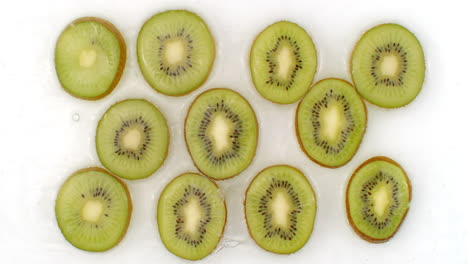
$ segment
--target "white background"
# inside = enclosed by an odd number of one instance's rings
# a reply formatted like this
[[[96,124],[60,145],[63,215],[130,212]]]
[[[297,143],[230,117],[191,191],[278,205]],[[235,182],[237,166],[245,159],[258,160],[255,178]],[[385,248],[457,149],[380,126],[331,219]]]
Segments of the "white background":
[[[169,253],[160,241],[155,218],[156,202],[164,186],[179,173],[195,170],[183,141],[183,120],[190,102],[200,93],[210,88],[225,87],[238,91],[250,101],[258,117],[260,133],[257,154],[251,166],[237,177],[219,183],[225,194],[228,211],[228,219],[224,237],[217,251],[204,259],[202,263],[414,263],[468,263],[468,207],[467,138],[468,90],[465,82],[468,72],[466,8],[462,1],[398,0],[386,1],[364,0],[280,1],[179,1],[161,0],[135,1],[3,1],[0,11],[1,150],[0,155],[0,263],[190,263]],[[281,19],[297,22],[311,34],[319,55],[319,67],[314,81],[329,77],[338,77],[350,81],[349,60],[353,46],[365,30],[380,23],[389,22],[401,23],[416,34],[423,46],[427,62],[426,80],[422,91],[413,103],[401,109],[387,110],[368,104],[368,128],[360,148],[351,162],[338,170],[322,168],[308,159],[300,150],[294,132],[294,114],[297,104],[282,106],[271,103],[260,96],[252,86],[248,65],[249,48],[255,36],[266,26]],[[72,247],[62,236],[55,221],[54,202],[59,187],[70,174],[83,167],[101,166],[95,152],[94,137],[96,124],[103,112],[113,103],[126,98],[146,98],[159,107],[168,120],[171,136],[169,156],[163,166],[152,176],[143,180],[127,182],[134,202],[134,212],[127,235],[117,247],[105,253],[88,253]],[[181,99],[157,94],[144,80],[137,65],[135,45],[139,28],[151,15],[169,9],[189,9],[201,15],[210,27],[216,40],[217,54],[213,71],[205,85]],[[295,166],[304,171],[317,193],[318,209],[315,228],[309,241],[301,251],[288,256],[272,254],[261,250],[249,237],[243,216],[242,200],[245,189],[257,172],[267,166],[284,163]],[[128,59],[123,78],[114,92],[102,100],[91,102],[73,98],[61,89],[55,74],[53,55],[56,40],[62,29],[71,21],[82,16],[97,16],[111,21],[122,33],[128,45]],[[370,244],[360,239],[347,224],[344,203],[344,192],[347,179],[359,164],[375,155],[387,155],[403,165],[413,184],[413,201],[408,215],[398,234],[386,244]],[[72,119],[74,113],[80,114],[79,122]]]

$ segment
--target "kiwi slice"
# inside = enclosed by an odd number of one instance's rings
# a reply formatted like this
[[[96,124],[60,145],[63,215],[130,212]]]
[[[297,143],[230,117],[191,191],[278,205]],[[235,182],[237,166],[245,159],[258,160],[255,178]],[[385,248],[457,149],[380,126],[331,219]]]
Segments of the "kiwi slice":
[[[366,32],[355,46],[351,61],[351,69],[352,77],[358,91],[365,99],[374,104],[382,107],[391,108],[401,107],[408,104],[415,99],[422,88],[425,75],[425,61],[422,48],[418,40],[412,33],[402,26],[395,24],[384,24],[375,27]]]
[[[129,223],[132,211],[132,204],[130,195],[125,183],[121,181],[104,170],[99,168],[86,168],[78,171],[68,178],[62,186],[57,196],[55,208],[56,218],[60,229],[65,238],[74,246],[80,249],[90,251],[104,251],[113,247],[119,243],[126,233]]]
[[[298,106],[296,114],[296,131],[297,137],[303,151],[315,162],[323,166],[333,168],[342,166],[348,162],[353,157],[359,146],[366,128],[367,116],[366,108],[364,103],[352,85],[344,80],[336,79],[325,79],[314,85],[310,91],[303,99]]]
[[[169,132],[165,118],[155,106],[149,102],[143,99],[129,99],[117,103],[111,106],[105,113],[98,123],[96,134],[96,147],[99,158],[103,165],[115,175],[128,179],[139,179],[147,177],[154,173],[163,163],[166,157],[168,151],[169,137]]]
[[[297,251],[303,247],[308,240],[313,230],[316,212],[316,200],[314,190],[305,176],[298,169],[285,165],[279,165],[266,168],[255,177],[250,184],[246,192],[245,201],[245,216],[250,234],[259,246],[266,250],[274,253],[289,254]]]
[[[140,68],[147,82],[157,91],[164,94],[174,96],[180,96],[188,93],[201,86],[207,79],[211,71],[215,56],[215,44],[207,24],[197,15],[191,12],[183,10],[172,10],[157,14],[150,18],[142,27],[139,33],[137,43],[137,55]]]
[[[203,93],[196,98],[190,107],[185,122],[185,137],[187,146],[193,160],[197,168],[206,175],[217,180],[229,178],[238,174],[248,167],[252,160],[256,152],[258,131],[256,115],[247,100],[237,93],[228,89],[220,89],[218,88],[209,90]]]
[[[115,26],[109,22],[99,18],[93,17],[85,17],[73,21],[61,34],[56,44],[55,55],[55,63],[57,75],[60,82],[65,91],[74,96],[82,99],[91,100],[96,100],[102,98],[111,93],[119,81],[123,72],[126,60],[126,47],[125,42],[122,36]]]
[[[317,67],[317,56],[315,46],[311,38],[305,30],[298,25],[294,23],[286,21],[280,21],[269,26],[258,35],[252,46],[250,56],[250,66],[252,79],[257,90],[263,97],[273,102],[283,104],[287,104],[295,102],[304,96],[312,83]]]
[[[404,219],[408,211],[411,199],[411,185],[409,179],[401,166],[390,158],[384,157],[373,157],[362,164],[356,169],[349,181],[346,193],[346,202],[347,216],[350,224],[356,233],[362,238],[370,242],[377,243],[387,242],[397,231]]]
[[[157,217],[158,227],[160,236],[163,243],[168,250],[179,257],[191,260],[196,260],[204,258],[214,250],[223,234],[226,220],[226,208],[224,200],[216,184],[208,178],[199,174],[191,173],[186,173],[177,177],[168,184],[163,191],[158,202]]]

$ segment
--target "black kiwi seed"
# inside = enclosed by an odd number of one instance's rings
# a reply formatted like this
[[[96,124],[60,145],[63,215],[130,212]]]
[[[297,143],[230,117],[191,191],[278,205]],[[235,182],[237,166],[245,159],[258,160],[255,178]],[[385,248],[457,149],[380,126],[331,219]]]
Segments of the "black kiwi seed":
[[[275,103],[284,104],[290,104],[302,98],[312,84],[317,67],[317,54],[313,41],[305,29],[295,23],[287,21],[280,21],[270,25],[259,33],[252,45],[250,52],[250,69],[253,83],[258,92],[265,98]]]
[[[296,226],[297,222],[297,214],[301,212],[302,206],[298,198],[298,195],[291,184],[285,180],[277,180],[273,178],[267,190],[266,189],[266,194],[261,197],[260,202],[258,207],[258,211],[264,218],[264,225],[263,225],[266,230],[265,237],[269,237],[278,236],[285,240],[292,240],[296,234],[297,228]],[[285,230],[281,228],[273,228],[272,220],[272,216],[268,209],[268,204],[273,198],[273,192],[280,188],[285,190],[291,198],[293,206],[295,209],[290,212],[289,220],[290,224],[289,228]]]
[[[155,37],[160,41],[160,46],[158,50],[158,58],[160,58],[159,63],[160,68],[159,69],[169,76],[178,76],[182,73],[187,71],[188,68],[193,68],[192,64],[191,55],[193,48],[193,42],[192,38],[190,34],[186,33],[183,27],[175,36],[171,36],[171,34],[167,34],[163,36],[159,36]],[[166,47],[165,43],[172,40],[176,38],[184,40],[184,44],[186,45],[186,50],[188,54],[185,59],[183,63],[176,65],[166,65],[163,59],[164,50]]]
[[[367,125],[367,113],[365,105],[361,98],[353,86],[345,80],[333,78],[329,78],[320,81],[315,84],[306,95],[298,106],[296,113],[296,134],[302,149],[307,156],[313,161],[324,167],[336,168],[342,166],[351,160],[359,147]]]
[[[76,97],[88,100],[98,100],[108,95],[115,88],[121,77],[126,61],[126,45],[124,40],[117,28],[109,22],[99,18],[93,17],[82,17],[70,23],[62,33],[57,41],[55,52],[55,63],[57,75],[62,86],[67,92]],[[91,51],[95,54],[94,58],[89,60],[85,63],[80,59],[82,55],[86,55],[86,50]]]
[[[266,53],[266,61],[269,67],[269,77],[266,83],[272,85],[281,86],[288,90],[294,83],[297,71],[302,68],[302,62],[300,56],[300,48],[296,41],[292,41],[290,36],[281,35],[277,40],[274,46],[271,50]],[[296,65],[292,70],[290,74],[290,79],[285,81],[286,80],[281,80],[276,77],[276,73],[277,63],[275,62],[276,54],[279,48],[283,42],[288,42],[289,45],[292,46],[292,51],[294,55]]]
[[[150,134],[151,128],[145,120],[140,116],[137,118],[133,118],[122,122],[120,129],[115,130],[114,143],[115,151],[113,152],[120,156],[126,156],[135,160],[140,160],[144,154],[147,148],[147,146],[151,140]],[[140,149],[136,151],[125,149],[120,146],[120,136],[125,130],[132,126],[138,126],[143,129],[144,137],[143,143],[140,148]]]
[[[206,175],[212,178],[219,179],[226,179],[237,175],[248,167],[252,160],[256,151],[258,132],[258,127],[255,113],[246,99],[239,94],[229,89],[221,88],[216,88],[207,91],[201,94],[195,99],[190,107],[185,120],[185,136],[187,147],[196,167]]]
[[[297,169],[286,165],[277,165],[262,170],[251,182],[246,192],[245,207],[245,215],[249,233],[258,245],[268,251],[281,254],[290,254],[295,252],[302,248],[309,238],[314,226],[316,208],[315,195],[313,190],[305,175]]]
[[[70,176],[61,188],[56,201],[56,215],[57,221],[62,232],[66,239],[76,247],[84,250],[93,251],[104,251],[116,245],[122,238],[126,232],[131,215],[132,210],[130,197],[126,185],[103,169],[97,168],[87,168],[79,171]],[[107,199],[111,196],[115,198],[114,204],[116,208],[111,208]],[[88,208],[90,202],[99,205],[99,208]],[[94,216],[88,213],[96,214]]]
[[[404,78],[408,68],[407,52],[404,51],[402,46],[398,43],[389,43],[385,45],[380,46],[375,49],[375,54],[371,56],[372,60],[370,71],[371,76],[375,79],[375,85],[382,84],[388,87],[391,86],[401,86],[404,82]],[[388,77],[382,78],[376,70],[378,69],[378,64],[381,58],[386,56],[384,55],[389,53],[398,54],[400,57],[401,64],[401,69],[397,76],[393,77]]]
[[[212,252],[217,246],[223,234],[226,221],[226,205],[217,185],[207,177],[199,174],[191,173],[184,173],[171,181],[164,189],[159,199],[157,213],[158,226],[159,234],[163,243],[166,248],[177,256],[187,259],[194,260],[202,259]]]
[[[401,166],[390,158],[380,156],[371,158],[360,165],[354,172],[349,181],[346,191],[346,209],[349,222],[354,231],[363,239],[373,243],[379,243],[386,242],[395,235],[406,216],[410,206],[411,198],[411,184],[407,175]]]
[[[206,233],[206,226],[211,220],[211,205],[207,202],[206,198],[206,194],[201,190],[190,185],[184,189],[183,197],[173,204],[173,214],[177,217],[175,225],[175,236],[190,245],[197,247],[201,244]],[[198,227],[198,233],[195,238],[191,235],[184,232],[183,230],[184,216],[180,209],[184,207],[184,205],[188,203],[188,199],[193,196],[197,197],[199,200],[199,204],[202,208],[204,217],[200,220],[200,224]]]
[[[363,98],[372,103],[378,106],[388,108],[397,108],[408,104],[415,99],[421,90],[424,82],[426,66],[425,63],[424,52],[416,36],[406,28],[397,24],[388,23],[375,26],[364,33],[360,40],[356,43],[351,60],[351,67],[352,78],[356,88]],[[388,58],[392,58],[394,61],[388,65],[382,64]]]
[[[243,125],[242,121],[237,114],[232,111],[229,107],[224,104],[224,100],[221,100],[221,102],[214,105],[209,106],[204,113],[202,121],[200,123],[198,136],[204,143],[204,147],[206,151],[208,158],[212,163],[216,164],[220,164],[224,163],[228,160],[239,156],[238,151],[239,153],[240,147],[239,136],[243,130]],[[233,133],[229,136],[232,140],[232,146],[230,150],[218,155],[213,151],[213,145],[210,138],[207,134],[207,129],[212,121],[212,115],[219,112],[223,112],[227,118],[231,120],[234,126]]]
[[[313,136],[315,144],[325,150],[326,154],[337,154],[344,148],[345,144],[348,139],[348,135],[354,130],[355,126],[354,121],[350,107],[349,103],[345,97],[345,96],[334,93],[333,94],[333,90],[330,89],[325,95],[322,100],[320,100],[314,104],[311,113],[311,119],[314,131],[313,132]],[[346,127],[341,131],[341,135],[340,140],[335,146],[330,145],[327,141],[322,139],[320,133],[319,134],[321,124],[320,119],[320,110],[324,107],[328,107],[330,100],[335,100],[339,102],[343,105],[344,113],[346,120]]]
[[[370,225],[374,225],[377,229],[383,229],[389,224],[392,217],[395,209],[399,207],[400,203],[398,197],[396,197],[399,191],[397,182],[391,175],[385,174],[380,170],[375,177],[369,180],[363,184],[360,197],[363,204],[368,206],[363,206],[362,211],[362,216],[363,220],[367,221]],[[393,203],[388,209],[385,219],[378,219],[370,209],[373,205],[370,199],[370,195],[372,194],[373,190],[379,182],[384,182],[391,185],[392,191],[392,197]]]
[[[95,140],[96,144],[96,150],[101,163],[115,175],[128,179],[139,179],[148,177],[154,173],[163,163],[168,152],[169,132],[166,121],[163,115],[156,106],[144,99],[128,99],[116,103],[109,107],[100,120],[97,127]]]

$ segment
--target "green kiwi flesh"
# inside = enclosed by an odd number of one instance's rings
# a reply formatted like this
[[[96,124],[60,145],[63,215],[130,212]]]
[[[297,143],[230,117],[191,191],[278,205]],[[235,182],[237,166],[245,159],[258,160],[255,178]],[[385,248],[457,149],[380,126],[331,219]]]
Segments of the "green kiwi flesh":
[[[104,97],[112,91],[119,81],[124,69],[126,60],[126,46],[123,38],[118,30],[110,22],[94,17],[85,17],[73,21],[61,34],[56,44],[55,53],[55,65],[58,78],[63,88],[70,94],[81,99],[96,100]]]
[[[143,99],[129,99],[117,103],[111,106],[103,115],[98,124],[96,134],[96,149],[100,160],[105,167],[115,175],[128,179],[139,179],[147,177],[154,173],[163,163],[166,157],[168,151],[169,137],[169,132],[165,118],[159,110],[151,103]]]
[[[360,237],[370,242],[377,243],[381,243],[389,240],[397,231],[404,219],[410,206],[411,196],[411,185],[409,179],[401,166],[394,161],[386,157],[375,157],[368,160],[358,167],[349,181],[346,193],[346,206],[348,219],[353,229]]]
[[[206,177],[195,173],[186,173],[177,177],[168,184],[163,191],[158,202],[157,213],[157,219],[159,232],[162,242],[169,251],[178,256],[185,259],[194,260],[202,259],[211,253],[216,247],[223,234],[226,220],[226,209],[224,200],[216,184]]]
[[[283,104],[287,104],[295,102],[304,96],[312,83],[317,67],[317,56],[315,46],[311,38],[305,30],[298,25],[294,23],[286,21],[280,21],[269,26],[258,35],[252,46],[250,56],[250,67],[253,83],[260,94],[265,98],[273,102]]]
[[[402,26],[395,24],[382,24],[371,29],[364,34],[356,45],[351,60],[351,72],[354,83],[358,91],[365,99],[374,104],[382,107],[391,108],[401,107],[408,104],[414,100],[422,88],[425,76],[425,61],[422,48],[417,38],[412,33]]]
[[[68,178],[62,186],[57,196],[55,208],[56,218],[59,228],[66,239],[74,246],[80,249],[88,251],[104,251],[113,247],[119,243],[126,233],[129,223],[132,211],[131,197],[125,184],[121,181],[104,170],[99,168],[89,168],[78,171]]]
[[[245,214],[246,220],[250,234],[257,244],[264,249],[273,253],[288,254],[293,253],[302,248],[308,240],[313,230],[316,212],[316,200],[314,190],[305,176],[298,169],[285,165],[280,165],[267,168],[260,172],[251,182],[246,192],[245,201]]]
[[[360,144],[366,128],[367,118],[367,114],[365,105],[361,98],[352,85],[343,80],[337,79],[326,79],[316,83],[299,104],[296,115],[296,133],[300,144],[304,152],[315,162],[323,166],[333,168],[342,166],[348,162],[355,154]]]
[[[147,82],[157,91],[166,95],[179,96],[189,93],[203,84],[210,74],[215,56],[215,47],[213,39],[209,29],[205,22],[197,15],[191,12],[183,10],[172,10],[157,14],[150,18],[142,27],[138,36],[137,43],[137,55],[140,68]]]
[[[258,130],[256,117],[254,112],[247,100],[237,93],[228,89],[212,89],[203,93],[196,98],[192,104],[188,112],[185,123],[185,137],[188,149],[195,164],[204,174],[214,179],[225,179],[237,175],[249,166],[256,152]]]

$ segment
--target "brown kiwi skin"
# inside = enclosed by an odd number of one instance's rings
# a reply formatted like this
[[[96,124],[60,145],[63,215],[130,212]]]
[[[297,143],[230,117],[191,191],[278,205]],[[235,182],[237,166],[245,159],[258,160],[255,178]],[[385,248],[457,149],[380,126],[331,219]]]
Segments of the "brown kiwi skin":
[[[397,23],[384,23],[375,26],[367,30],[363,33],[362,32],[361,36],[354,46],[351,56],[349,60],[349,69],[351,77],[353,81],[354,84],[355,82],[355,80],[353,75],[352,66],[352,60],[354,56],[355,51],[357,46],[360,42],[366,33],[371,30],[377,27],[388,24],[395,24]],[[378,105],[368,100],[361,96],[362,100],[365,100],[371,104],[375,106],[384,108],[389,109],[401,108],[406,106],[416,99],[417,95],[414,99],[407,103],[403,105],[396,107],[390,107]],[[422,85],[424,84],[425,79],[424,77]],[[396,25],[398,25],[402,27],[404,27],[399,24]],[[359,91],[356,89],[358,91],[359,95],[360,95]],[[414,33],[410,31],[412,34]],[[422,46],[421,44],[421,48],[422,50]],[[410,30],[408,29],[407,29],[408,31]]]
[[[298,26],[306,31],[310,38],[312,39],[310,35],[303,27],[296,23],[290,21],[284,20],[279,20],[281,21],[274,22],[274,23],[267,26],[258,34],[257,35],[252,43],[249,54],[249,69],[250,73],[251,81],[254,86],[255,89],[259,95],[263,98],[273,103],[275,103],[281,105],[287,105],[296,103],[297,101],[301,101],[304,97],[309,91],[314,80],[312,79],[311,84],[310,82],[309,87],[305,92],[302,97],[295,101],[290,103],[276,102],[274,102],[266,98],[264,98],[256,88],[254,83],[253,78],[252,70],[250,69],[251,61],[251,56],[254,44],[257,40],[260,35],[261,34],[269,27],[280,22],[287,22],[292,23]],[[316,72],[318,71],[319,65],[318,60],[319,56],[316,46],[315,48],[317,64],[314,72],[309,74],[313,74],[313,75],[315,79]],[[314,45],[315,47],[315,42]]]
[[[303,175],[306,178],[309,185],[310,186],[315,198],[315,201],[317,196],[316,197],[315,191],[311,184],[309,180],[302,171],[295,167],[289,165],[283,164],[277,164],[279,165],[274,165],[266,167],[256,174],[256,176],[250,181],[249,185],[246,190],[244,196],[243,206],[244,208],[244,220],[246,224],[250,237],[254,240],[257,245],[263,249],[269,252],[277,254],[284,254],[272,251],[262,247],[262,246],[257,243],[253,236],[249,227],[246,215],[247,215],[246,208],[246,204],[247,194],[250,188],[252,183],[256,178],[259,175],[266,170],[275,167],[287,167],[297,171]],[[307,239],[306,244],[313,232],[313,228],[312,231]],[[297,251],[289,253],[290,254],[294,254],[292,253],[298,252]],[[314,220],[314,227],[315,225],[315,218]],[[300,250],[304,247],[301,247],[298,251]],[[318,209],[316,204],[316,210]]]
[[[166,123],[168,130],[168,144],[166,152],[164,155],[163,160],[160,167],[147,176],[143,178],[135,179],[131,179],[119,176],[120,175],[114,175],[123,178],[127,180],[140,180],[145,179],[151,176],[163,166],[165,162],[166,161],[170,146],[171,139],[170,138],[170,128],[168,124],[167,120],[163,113],[156,105],[149,101],[145,99],[141,98],[134,98],[130,99],[126,99],[121,101],[116,102],[107,108],[105,111],[102,115],[96,127],[96,133],[102,118],[107,111],[108,110],[112,107],[119,103],[122,103],[131,100],[143,100],[147,102],[157,109],[161,114],[163,118]],[[106,167],[98,154],[98,158],[103,166]],[[95,146],[97,146],[97,138],[95,133]],[[97,153],[97,148],[96,151]]]
[[[86,250],[78,248],[78,249],[86,251],[97,252],[103,252],[113,248],[119,244],[125,236],[128,230],[128,227],[130,223],[133,209],[131,196],[127,186],[126,183],[111,173],[99,167],[89,167],[87,168],[81,169],[73,173],[62,185],[62,186],[67,182],[73,177],[80,173],[84,172],[93,171],[101,172],[107,174],[111,176],[119,182],[123,187],[125,191],[127,196],[128,206],[128,214],[127,223],[122,234],[120,238],[114,245],[109,248],[102,250]],[[69,241],[71,245],[75,246],[74,245]],[[57,222],[58,224],[58,220],[56,217]],[[65,238],[66,240],[66,236],[64,236]]]
[[[361,143],[367,129],[367,107],[359,93],[358,94],[361,102],[364,108],[366,118],[366,122],[364,126],[364,129],[363,134],[361,138],[355,152],[353,154],[349,159],[349,160],[342,164],[337,166],[331,166],[321,163],[308,154],[300,138],[298,124],[298,111],[302,103],[305,96],[316,85],[323,81],[330,80],[336,80],[345,82],[353,87],[353,89],[356,89],[351,83],[345,80],[337,78],[327,78],[319,81],[313,85],[311,89],[307,92],[301,100],[296,109],[295,119],[295,123],[296,137],[303,152],[307,156],[314,162],[318,164],[323,167],[330,168],[338,168],[343,166],[350,162],[356,153],[359,149]]]
[[[152,16],[148,19],[145,22],[140,29],[138,36],[141,32],[141,31],[146,23],[152,18],[156,15],[169,11],[185,11],[190,13],[196,16],[202,20],[208,28],[209,34],[213,43],[213,58],[211,62],[210,61],[210,66],[206,78],[196,87],[184,93],[175,95],[162,92],[162,91],[157,90],[151,85],[146,77],[142,74],[148,85],[155,91],[164,95],[168,96],[177,97],[181,97],[186,95],[198,89],[206,83],[210,76],[213,68],[214,62],[216,58],[216,51],[217,51],[216,47],[216,43],[210,28],[209,29],[208,25],[202,17],[195,13],[188,10],[183,9],[179,9],[177,10],[168,10],[160,12]],[[137,60],[139,60],[138,57],[138,53],[137,56]],[[140,65],[140,63],[137,64]]]
[[[357,228],[352,220],[349,206],[348,195],[350,184],[353,178],[357,173],[361,169],[366,165],[373,162],[378,161],[384,161],[390,163],[399,167],[403,172],[405,176],[408,185],[409,197],[408,201],[410,204],[412,197],[412,186],[410,181],[406,173],[399,163],[387,157],[383,156],[377,156],[369,159],[363,163],[355,170],[353,174],[348,181],[346,192],[346,202],[345,200],[346,206],[347,218],[350,225],[356,234],[360,236],[363,239],[369,242],[374,243],[382,243],[386,242],[396,234],[404,220],[409,210],[409,207],[405,212],[403,217],[401,220],[399,225],[392,234],[385,238],[379,239],[374,238],[368,236],[363,233]]]
[[[116,74],[108,90],[104,93],[98,96],[94,97],[86,97],[80,96],[73,94],[65,88],[63,84],[59,81],[63,89],[69,94],[77,98],[87,100],[93,101],[101,99],[105,97],[111,93],[115,88],[119,82],[124,71],[125,65],[126,65],[127,51],[125,40],[119,30],[110,22],[106,20],[100,18],[94,17],[83,17],[77,19],[72,22],[64,29],[59,37],[60,38],[63,33],[71,27],[82,22],[95,22],[100,24],[104,26],[111,32],[112,32],[117,39],[119,43],[120,49],[120,58],[119,63]]]
[[[255,118],[255,122],[257,126],[257,132],[256,143],[257,145],[254,152],[252,159],[248,164],[246,167],[246,169],[250,166],[254,159],[255,158],[258,146],[259,129],[258,122],[255,111],[254,110],[248,100],[243,96],[237,92],[233,90],[226,88],[212,88],[198,95],[192,102],[187,112],[184,123],[184,135],[186,146],[187,149],[191,157],[192,157],[192,153],[190,151],[187,141],[187,136],[185,131],[186,123],[187,125],[188,114],[191,110],[194,103],[200,96],[208,92],[215,90],[226,90],[231,91],[237,94],[244,99],[244,100],[248,105],[253,112]],[[191,158],[194,165],[199,171],[205,175],[213,180],[220,181],[222,181],[233,178],[243,172],[243,171],[239,172],[239,173],[226,178],[220,179],[218,179],[212,178],[205,174],[205,173],[202,169],[198,167],[194,160]]]
[[[221,190],[216,182],[212,179],[211,178],[199,173],[193,172],[185,172],[172,179],[168,184],[167,183],[165,187],[169,186],[174,180],[181,176],[185,174],[194,174],[199,175],[206,178],[212,182],[218,189],[219,190]],[[224,235],[225,228],[228,215],[227,207],[226,206],[226,202],[223,196],[223,201],[226,215],[225,217],[225,221],[218,240],[217,242],[217,246]],[[156,205],[156,220],[159,221],[158,216],[158,210],[157,208],[159,204],[161,201],[161,194]],[[216,248],[207,254],[207,256],[211,254]],[[159,224],[158,226],[158,232],[160,235],[161,231],[159,229]],[[192,259],[195,260],[200,260],[198,259]],[[167,248],[166,244],[165,247]]]

